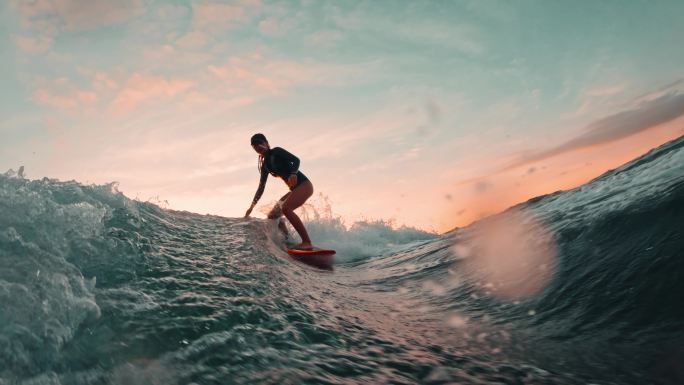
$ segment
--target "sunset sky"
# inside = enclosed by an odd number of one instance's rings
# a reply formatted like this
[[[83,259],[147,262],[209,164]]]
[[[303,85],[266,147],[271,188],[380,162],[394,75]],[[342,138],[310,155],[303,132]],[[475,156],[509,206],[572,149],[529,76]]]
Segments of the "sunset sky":
[[[300,1],[8,0],[0,4],[0,172],[24,166],[29,179],[52,178],[99,184],[118,181],[120,191],[132,198],[167,201],[169,208],[234,217],[245,215],[258,184],[257,156],[248,143],[252,133],[263,132],[273,146],[281,146],[301,158],[301,169],[313,182],[316,192],[328,198],[334,212],[350,222],[361,218],[391,220],[396,224],[443,232],[537,195],[574,187],[684,133],[684,1],[362,1]],[[288,190],[283,182],[270,177],[260,205],[270,205]]]

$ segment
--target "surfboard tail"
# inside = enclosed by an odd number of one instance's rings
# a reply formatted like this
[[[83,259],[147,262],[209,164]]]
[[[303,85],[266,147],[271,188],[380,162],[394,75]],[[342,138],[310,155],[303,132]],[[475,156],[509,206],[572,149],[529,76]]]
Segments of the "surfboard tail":
[[[293,249],[290,248],[286,251],[295,259],[306,264],[322,269],[328,270],[332,270],[334,259],[335,250],[315,248],[311,250]]]

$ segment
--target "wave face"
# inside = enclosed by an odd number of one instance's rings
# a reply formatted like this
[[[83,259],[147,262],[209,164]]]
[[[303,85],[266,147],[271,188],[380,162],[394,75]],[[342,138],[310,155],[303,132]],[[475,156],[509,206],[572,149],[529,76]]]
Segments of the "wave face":
[[[407,228],[395,229],[382,222],[358,223],[348,229],[334,218],[319,218],[307,222],[316,243],[339,250],[334,273],[320,271],[289,259],[273,222],[181,213],[127,198],[112,185],[92,186],[46,179],[29,180],[10,172],[0,178],[0,384],[352,384],[356,383],[431,384],[461,383],[466,384],[683,384],[684,276],[684,138],[679,138],[578,188],[532,199],[502,213],[439,236]]]

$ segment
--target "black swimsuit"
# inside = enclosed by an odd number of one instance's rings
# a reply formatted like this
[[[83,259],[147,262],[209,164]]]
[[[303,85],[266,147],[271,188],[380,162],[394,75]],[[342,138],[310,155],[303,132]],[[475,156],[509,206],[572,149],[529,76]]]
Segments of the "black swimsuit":
[[[257,202],[263,194],[268,175],[269,173],[273,175],[282,178],[287,184],[287,179],[294,173],[297,177],[297,183],[289,189],[291,191],[309,179],[298,169],[300,161],[297,157],[280,147],[276,147],[267,151],[264,155],[264,159],[261,169],[260,183],[253,200],[253,204]]]

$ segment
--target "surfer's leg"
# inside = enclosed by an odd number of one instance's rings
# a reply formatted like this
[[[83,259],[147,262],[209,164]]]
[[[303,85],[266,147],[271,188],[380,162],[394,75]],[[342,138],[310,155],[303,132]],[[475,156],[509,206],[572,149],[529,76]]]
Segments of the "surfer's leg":
[[[294,211],[297,208],[303,205],[309,197],[313,196],[313,184],[309,181],[305,181],[291,191],[290,195],[286,200],[282,206],[283,213],[293,226],[300,236],[303,242],[295,248],[311,248],[311,242],[308,233],[301,220]]]
[[[283,216],[282,206],[284,203],[284,201],[289,197],[290,193],[290,192],[281,197],[276,205],[271,210],[268,215],[268,219],[278,219]],[[278,226],[281,232],[287,237],[289,236],[289,232],[283,220],[279,219],[278,222]]]

